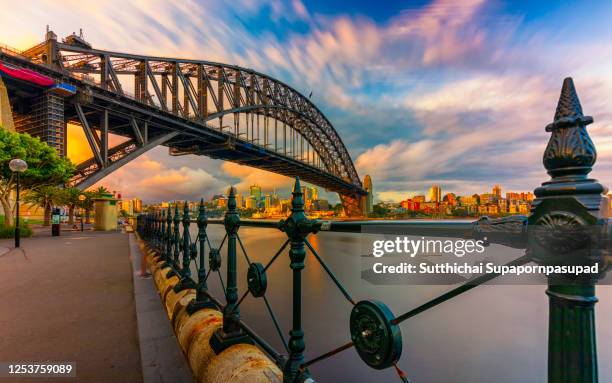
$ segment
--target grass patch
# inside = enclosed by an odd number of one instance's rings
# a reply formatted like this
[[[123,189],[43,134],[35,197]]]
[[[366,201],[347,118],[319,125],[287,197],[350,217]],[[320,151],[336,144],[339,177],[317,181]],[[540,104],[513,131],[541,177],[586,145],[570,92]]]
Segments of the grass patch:
[[[20,218],[20,223],[22,223],[22,226],[26,224],[36,224],[42,225],[45,222],[41,219],[28,219],[27,223],[25,221],[23,217]],[[0,225],[4,225],[5,217],[4,215],[0,215]]]
[[[7,226],[4,223],[0,224],[0,238],[13,238],[15,233],[15,227],[13,226]],[[25,225],[20,225],[20,236],[23,237],[31,237],[33,233],[32,229],[27,225],[23,224]]]

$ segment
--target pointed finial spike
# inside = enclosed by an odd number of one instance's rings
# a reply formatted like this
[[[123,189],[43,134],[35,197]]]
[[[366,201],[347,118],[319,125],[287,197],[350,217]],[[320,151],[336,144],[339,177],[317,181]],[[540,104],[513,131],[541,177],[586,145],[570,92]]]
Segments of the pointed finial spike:
[[[568,77],[564,79],[560,96],[558,102],[554,117],[554,121],[546,127],[546,131],[551,131],[557,128],[567,127],[579,124],[587,125],[593,122],[593,118],[589,116],[584,116],[582,109],[574,84],[572,77]]]
[[[578,98],[577,93],[572,79],[573,78],[569,77],[564,80],[560,96],[556,110],[554,118],[555,121],[565,117],[583,117],[582,107]]]
[[[299,176],[296,176],[295,182],[294,185],[294,192],[298,192],[301,193],[301,186]]]

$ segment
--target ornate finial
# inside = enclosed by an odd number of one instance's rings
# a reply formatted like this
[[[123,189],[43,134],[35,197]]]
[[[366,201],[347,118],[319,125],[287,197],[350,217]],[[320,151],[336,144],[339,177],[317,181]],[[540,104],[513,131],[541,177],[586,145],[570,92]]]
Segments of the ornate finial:
[[[228,199],[228,210],[232,211],[233,212],[235,211],[237,206],[236,201],[235,192],[235,188],[232,186],[230,186],[229,194]]]
[[[175,202],[174,205],[175,209],[174,210],[174,222],[178,225],[179,221],[180,223],[179,211],[178,202]]]
[[[546,127],[546,131],[552,131],[557,128],[574,125],[581,123],[587,125],[593,122],[593,118],[590,116],[584,116],[582,110],[581,106],[572,78],[569,77],[564,80],[560,96],[554,117],[554,121]]]
[[[182,219],[183,223],[189,223],[189,208],[188,203],[189,202],[185,201],[183,207],[183,217]]]
[[[299,177],[296,177],[295,183],[294,186],[292,193],[293,198],[292,199],[292,211],[295,212],[303,211],[304,203],[303,199],[303,195],[300,182]]]
[[[167,210],[167,222],[170,223],[172,219],[171,214],[171,208],[169,203]]]
[[[204,229],[207,225],[207,219],[206,215],[204,202],[203,198],[202,198],[199,205],[198,225],[199,229]]]
[[[585,126],[593,122],[593,117],[583,115],[582,110],[572,79],[567,77],[564,82],[553,122],[547,126],[545,130],[552,133],[543,157],[544,166],[553,178],[565,176],[571,176],[583,178],[591,171],[596,159],[596,150],[586,130]]]

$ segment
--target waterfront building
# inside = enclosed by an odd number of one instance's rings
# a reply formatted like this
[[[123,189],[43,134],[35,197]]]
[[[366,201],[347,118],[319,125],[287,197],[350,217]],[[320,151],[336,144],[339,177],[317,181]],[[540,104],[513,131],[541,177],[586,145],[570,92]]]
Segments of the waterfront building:
[[[426,199],[424,195],[416,195],[411,199],[415,202],[422,203],[426,202]]]
[[[498,200],[502,198],[502,190],[500,185],[499,184],[495,184],[492,189],[492,193],[495,197]]]
[[[495,203],[496,199],[494,194],[490,193],[484,193],[479,196],[479,204],[484,205]]]
[[[217,207],[219,208],[223,208],[227,207],[227,201],[228,201],[227,197],[223,196],[218,196],[217,200],[216,198],[217,203]]]
[[[255,197],[251,195],[247,197],[245,201],[245,208],[248,209],[256,209],[257,207],[255,199]]]
[[[453,206],[453,207],[457,205],[457,198],[455,194],[453,193],[447,193],[443,198],[443,202],[447,203],[449,206]]]

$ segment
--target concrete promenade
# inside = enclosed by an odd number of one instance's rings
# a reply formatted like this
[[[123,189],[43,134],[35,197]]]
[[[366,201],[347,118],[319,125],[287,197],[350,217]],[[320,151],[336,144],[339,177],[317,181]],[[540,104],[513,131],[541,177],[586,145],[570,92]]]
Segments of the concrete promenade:
[[[63,231],[61,237],[51,237],[48,228],[31,238],[23,238],[22,251],[14,250],[3,253],[2,249],[13,247],[13,240],[0,240],[0,323],[0,362],[37,361],[76,362],[77,378],[27,378],[18,379],[0,378],[0,382],[40,382],[44,381],[63,382],[143,382],[132,271],[129,258],[130,250],[128,235],[120,232],[104,233],[86,231],[82,233]]]

